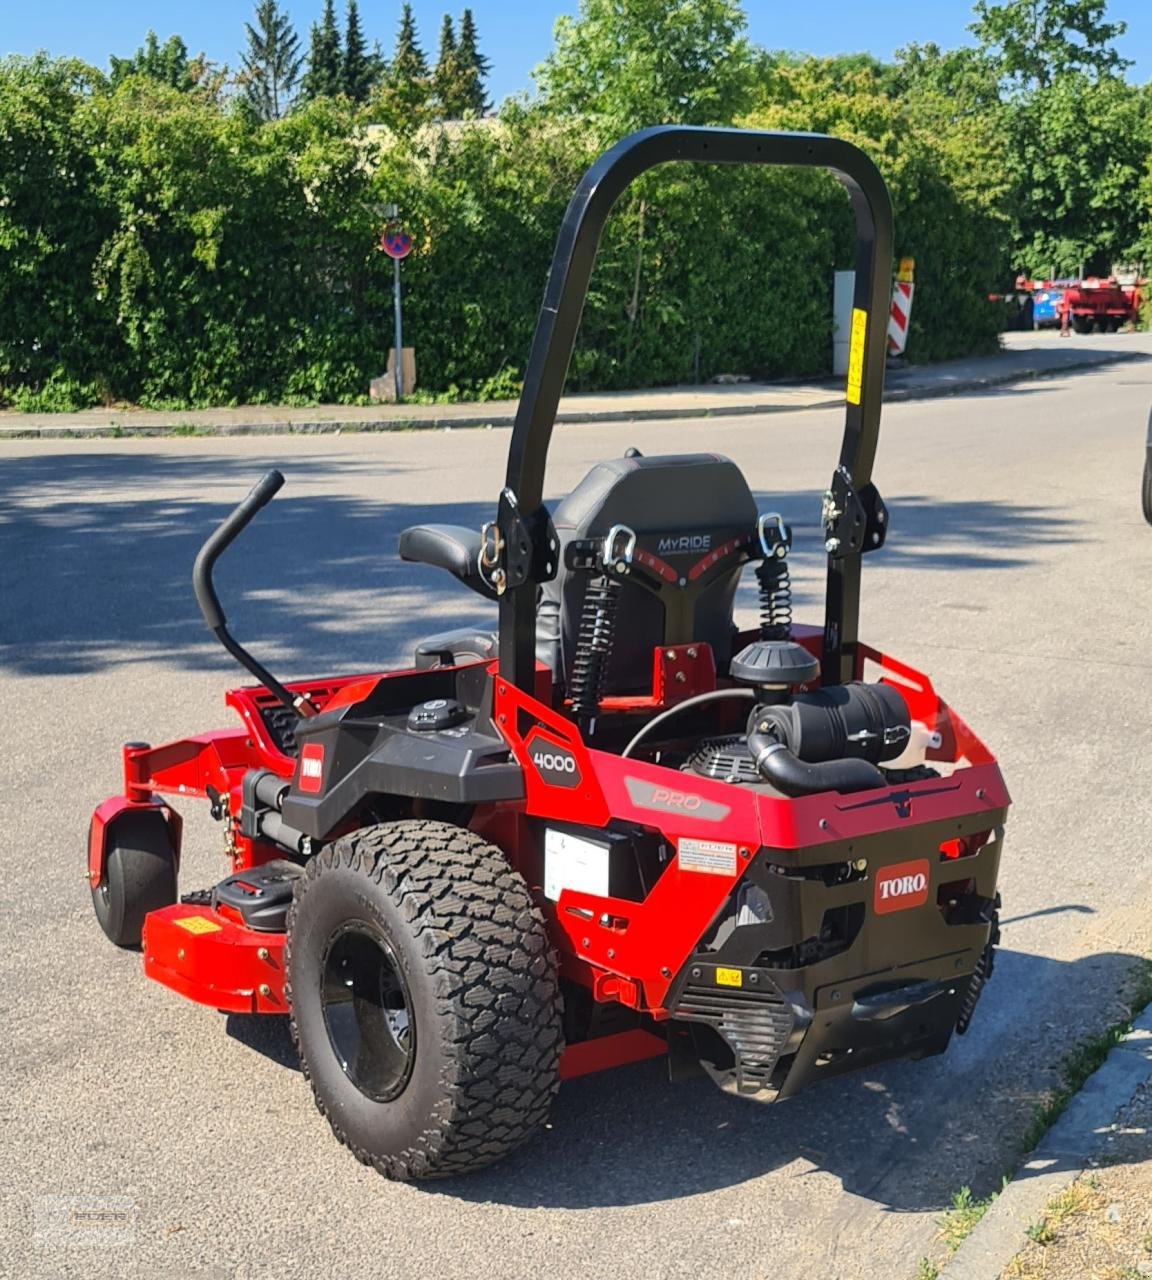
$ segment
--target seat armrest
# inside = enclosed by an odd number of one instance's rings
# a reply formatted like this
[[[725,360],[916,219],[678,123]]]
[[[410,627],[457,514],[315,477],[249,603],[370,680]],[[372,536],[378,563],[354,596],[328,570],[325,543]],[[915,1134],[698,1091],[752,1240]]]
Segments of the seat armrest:
[[[487,599],[493,600],[497,598],[496,592],[480,574],[478,562],[481,545],[480,531],[459,526],[435,524],[410,527],[401,533],[399,541],[399,552],[401,559],[410,562],[426,564],[447,570],[462,582]]]

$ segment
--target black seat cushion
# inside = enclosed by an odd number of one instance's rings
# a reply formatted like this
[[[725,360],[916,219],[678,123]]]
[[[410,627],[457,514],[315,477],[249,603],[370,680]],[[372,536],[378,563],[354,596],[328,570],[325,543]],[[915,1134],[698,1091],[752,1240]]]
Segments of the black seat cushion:
[[[757,505],[741,472],[732,461],[715,453],[671,456],[633,456],[598,464],[557,508],[553,520],[562,547],[575,538],[604,537],[616,523],[626,525],[637,533],[637,551],[646,551],[686,577],[704,555],[734,537],[749,537],[756,527]],[[660,645],[706,641],[721,664],[731,656],[733,600],[743,564],[735,560],[732,568],[697,595],[694,610],[673,616],[659,597],[633,582],[625,582],[621,591],[615,642],[604,691],[622,693],[648,689],[651,678],[653,650]],[[572,671],[587,575],[562,569],[557,578],[543,587],[539,610],[538,643],[559,646],[558,673],[567,683]],[[674,604],[674,585],[663,591]]]
[[[497,598],[496,592],[481,575],[479,567],[481,536],[480,531],[452,525],[434,524],[410,527],[400,534],[399,551],[401,559],[445,569],[485,598],[492,600]]]

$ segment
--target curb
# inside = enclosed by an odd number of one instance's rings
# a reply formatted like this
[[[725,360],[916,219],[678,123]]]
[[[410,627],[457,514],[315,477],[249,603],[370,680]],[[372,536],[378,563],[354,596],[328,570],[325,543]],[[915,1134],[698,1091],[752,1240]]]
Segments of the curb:
[[[1152,1078],[1152,1005],[1133,1021],[1132,1029],[1109,1053],[1103,1064],[1090,1076],[1062,1114],[993,1203],[974,1229],[938,1273],[945,1280],[995,1280],[1028,1242],[1027,1228],[1041,1219],[1047,1205],[1084,1172],[1119,1110],[1127,1104],[1140,1086]]]
[[[116,438],[121,437],[167,438],[184,436],[217,437],[260,435],[373,433],[465,429],[511,428],[516,412],[505,410],[492,413],[479,412],[462,416],[438,416],[433,413],[409,419],[345,420],[331,419],[203,424],[175,421],[170,424],[139,426],[113,420],[105,425],[79,426],[71,425],[7,426],[0,413],[0,440]],[[772,401],[704,406],[559,411],[554,422],[567,425],[731,417],[840,408],[844,402],[843,394],[830,394],[825,398],[799,403]],[[1052,368],[1024,368],[910,387],[892,386],[885,389],[884,403],[938,398],[981,391],[1012,383],[1042,380],[1116,363],[1152,358],[1144,351],[1093,353],[1085,351],[1083,357]]]

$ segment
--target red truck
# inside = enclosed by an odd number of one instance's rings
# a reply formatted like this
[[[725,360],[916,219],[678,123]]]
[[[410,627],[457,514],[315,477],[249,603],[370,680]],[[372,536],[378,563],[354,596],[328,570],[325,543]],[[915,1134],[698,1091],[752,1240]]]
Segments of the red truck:
[[[1017,297],[1027,300],[1020,307],[1020,328],[1058,327],[1062,333],[1116,332],[1123,324],[1138,321],[1141,299],[1141,288],[1145,281],[1138,279],[1123,284],[1115,276],[1106,278],[1090,277],[1080,280],[1073,279],[1034,281],[1017,278]]]

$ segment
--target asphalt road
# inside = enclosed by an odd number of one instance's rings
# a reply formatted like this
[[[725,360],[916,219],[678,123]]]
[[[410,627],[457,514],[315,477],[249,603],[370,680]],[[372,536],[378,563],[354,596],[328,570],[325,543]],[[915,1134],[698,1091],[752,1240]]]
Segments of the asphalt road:
[[[82,864],[88,813],[118,783],[118,746],[129,738],[156,741],[229,722],[221,693],[238,675],[202,630],[187,578],[197,544],[267,466],[281,465],[290,483],[220,574],[232,622],[279,673],[372,669],[404,656],[415,638],[453,620],[483,621],[489,608],[436,572],[403,565],[394,556],[398,530],[423,518],[477,524],[493,511],[508,437],[503,431],[233,440],[7,442],[0,449],[0,662],[4,721],[0,925],[0,1274],[25,1276],[272,1277],[343,1275],[466,1277],[910,1277],[932,1241],[935,1217],[961,1184],[989,1191],[1007,1166],[1059,1056],[1077,1037],[1112,1020],[1131,956],[1152,953],[1152,851],[1149,579],[1152,539],[1137,500],[1152,362],[1135,363],[973,396],[889,406],[876,476],[893,512],[891,541],[866,567],[863,636],[919,667],[998,752],[1015,801],[1003,858],[1004,950],[972,1031],[943,1057],[833,1081],[775,1109],[729,1099],[705,1083],[669,1086],[656,1063],[564,1086],[549,1130],[514,1159],[470,1179],[427,1187],[391,1185],[355,1163],[313,1109],[280,1021],[230,1018],[189,1005],[141,976],[138,956],[115,952],[92,919]],[[778,506],[797,526],[798,617],[819,620],[818,505],[838,448],[839,414],[812,412],[746,419],[562,428],[555,442],[549,492],[558,497],[596,460],[634,443],[647,452],[713,447],[738,459],[766,509]],[[183,887],[207,887],[223,873],[218,829],[189,805]]]

